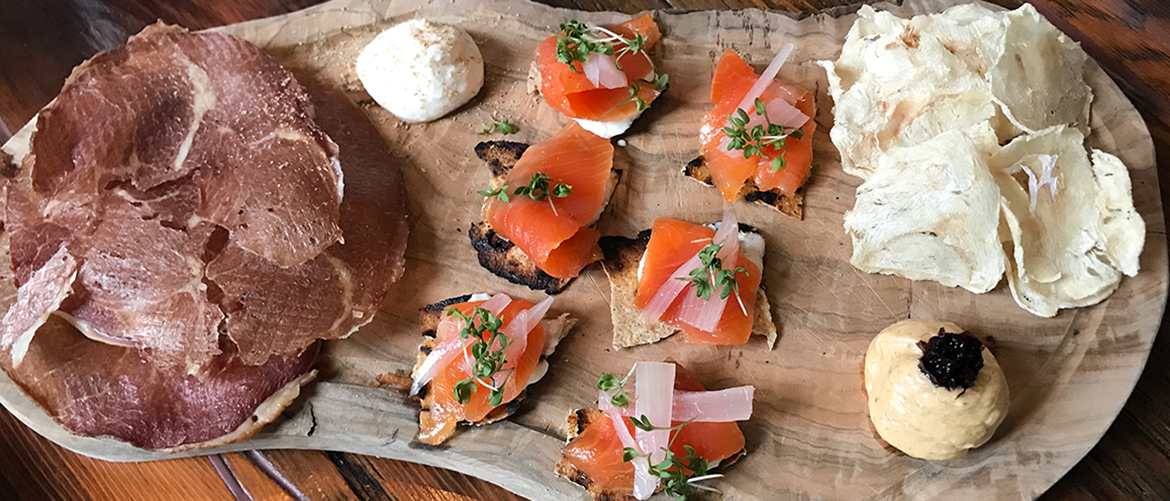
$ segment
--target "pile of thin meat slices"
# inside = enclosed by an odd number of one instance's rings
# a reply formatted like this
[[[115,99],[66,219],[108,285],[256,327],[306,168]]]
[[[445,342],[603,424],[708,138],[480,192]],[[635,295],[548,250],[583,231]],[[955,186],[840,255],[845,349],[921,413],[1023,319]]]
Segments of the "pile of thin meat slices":
[[[279,414],[315,374],[313,364],[322,340],[345,337],[372,319],[392,285],[402,274],[407,228],[402,175],[379,134],[344,96],[315,91],[312,98],[289,72],[256,46],[232,37],[155,24],[123,46],[97,56],[75,69],[57,99],[40,112],[29,150],[13,177],[2,180],[0,249],[7,249],[11,267],[0,289],[6,311],[0,333],[0,368],[69,431],[86,436],[109,436],[143,448],[172,450],[221,444],[248,437]]]

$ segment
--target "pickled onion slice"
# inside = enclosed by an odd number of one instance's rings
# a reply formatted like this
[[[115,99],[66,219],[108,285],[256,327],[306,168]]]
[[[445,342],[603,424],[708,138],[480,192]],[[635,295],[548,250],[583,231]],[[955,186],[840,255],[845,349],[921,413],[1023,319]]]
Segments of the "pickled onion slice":
[[[636,384],[635,412],[654,427],[669,428],[672,424],[673,390],[676,366],[672,363],[648,362],[638,362],[635,370]],[[670,437],[670,429],[657,429],[648,431],[638,428],[635,434],[635,438],[642,451],[650,455],[649,460],[651,464],[659,464],[664,460]],[[653,491],[644,497],[640,497],[638,487],[640,483],[639,473],[635,470],[635,497],[646,500]],[[657,486],[658,481],[657,477],[650,477],[653,481],[653,485]]]
[[[753,109],[755,99],[762,95],[767,88],[773,81],[781,68],[795,47],[790,42],[781,49],[766,68],[762,75],[752,86],[737,107],[750,113]]]
[[[430,381],[438,371],[462,352],[467,341],[460,338],[459,332],[462,328],[461,321],[449,316],[444,313],[437,330],[438,343],[420,366],[413,380],[410,392],[411,397],[417,395],[424,385]],[[499,315],[512,301],[510,297],[505,294],[496,294],[478,306],[488,311],[493,315]]]
[[[657,488],[659,479],[649,473],[649,463],[647,457],[639,455],[632,460],[635,474],[634,479],[633,495],[640,500],[649,499]],[[634,438],[630,433],[623,417],[618,413],[612,410],[605,413],[611,420],[616,433],[624,448],[632,448],[639,454],[644,454]]]
[[[500,332],[509,339],[509,343],[505,350],[505,367],[515,367],[515,361],[520,359],[526,350],[529,333],[539,324],[553,303],[553,297],[548,297],[531,308],[519,312]],[[496,378],[507,378],[507,373],[500,371],[492,377],[494,386],[498,387],[505,382]]]
[[[751,418],[754,393],[754,386],[742,386],[716,391],[675,391],[673,401],[672,420],[682,422],[688,421],[703,422],[724,422],[745,421]]]
[[[729,301],[737,302],[738,299],[734,292],[723,298],[718,290],[712,292],[706,300],[688,290],[681,303],[678,314],[678,320],[704,332],[714,332],[720,320]],[[716,256],[723,261],[723,269],[734,269],[736,264],[739,252],[738,222],[734,213],[727,209],[712,242],[723,244]],[[716,278],[709,273],[708,278],[712,285],[716,285]],[[689,268],[682,277],[689,278]],[[675,278],[679,277],[676,271]],[[735,307],[739,307],[738,301]]]
[[[588,60],[582,64],[582,70],[586,77],[596,88],[615,89],[626,87],[628,85],[626,75],[616,67],[616,58],[613,56],[594,53],[589,55]]]
[[[754,386],[742,386],[716,391],[674,391],[672,410],[672,420],[676,422],[692,421],[697,422],[722,422],[745,421],[751,418],[754,393]],[[607,413],[612,411],[624,416],[629,416],[634,413],[628,409],[614,406],[611,401],[613,393],[599,390],[598,409]]]

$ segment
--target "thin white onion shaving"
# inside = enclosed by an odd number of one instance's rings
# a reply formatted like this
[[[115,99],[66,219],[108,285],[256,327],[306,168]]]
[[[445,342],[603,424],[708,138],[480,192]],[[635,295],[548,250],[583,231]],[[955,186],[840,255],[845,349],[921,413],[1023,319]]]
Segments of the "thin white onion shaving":
[[[623,88],[627,86],[627,79],[625,74],[616,67],[616,58],[613,56],[594,53],[590,55],[588,61],[582,64],[582,69],[587,79],[597,88],[614,89]]]
[[[649,463],[642,451],[635,439],[630,433],[623,417],[618,412],[610,411],[606,413],[613,425],[616,433],[624,448],[633,448],[639,455],[632,460],[635,474],[633,493],[638,500],[645,500],[652,496],[658,485],[659,479],[649,473]]]
[[[672,421],[681,422],[685,421],[702,422],[724,422],[745,421],[751,418],[754,393],[754,386],[741,386],[717,391],[690,391],[674,390],[672,409]],[[602,412],[616,412],[621,415],[628,416],[634,414],[630,409],[614,406],[611,401],[613,393],[599,390],[598,407]]]
[[[721,297],[719,290],[712,292],[706,301],[689,290],[679,306],[678,320],[704,332],[714,332],[725,310],[728,300],[739,300],[739,296],[732,292],[727,298]],[[713,238],[713,242],[723,244],[716,256],[722,260],[724,269],[734,269],[739,255],[738,222],[734,213],[730,210],[726,210],[719,228]],[[708,279],[713,286],[717,285],[716,278],[712,273],[708,272]],[[746,313],[746,307],[740,302],[739,306]],[[684,277],[689,277],[689,271]]]
[[[778,136],[765,136],[765,139],[777,139],[787,137],[794,131],[804,126],[810,118],[800,110],[782,98],[778,97],[768,102],[766,106],[767,120],[763,115],[755,114],[754,109],[749,112],[750,121],[745,127],[749,130],[757,125],[765,125],[768,119],[773,124],[782,126],[785,132]],[[731,139],[724,135],[720,142],[718,149],[729,157],[735,157],[742,156],[742,151],[734,151],[729,149]]]
[[[508,337],[510,343],[505,350],[506,368],[515,366],[516,362],[521,358],[527,348],[529,334],[542,320],[554,301],[552,297],[547,297],[532,307],[519,313],[508,325],[504,327],[501,333]],[[507,378],[506,374],[502,371],[493,376],[493,382],[497,385],[502,383],[495,378]]]
[[[479,378],[474,381],[489,390],[498,390],[507,380],[509,373],[506,369],[515,367],[516,361],[520,359],[527,347],[528,335],[541,321],[553,303],[553,297],[547,297],[544,300],[530,308],[519,312],[501,328],[500,333],[508,339],[509,345],[504,349],[505,357],[505,364],[503,368],[492,376],[490,384]],[[461,363],[461,367],[468,376],[472,375],[473,363],[464,349],[464,359]],[[489,345],[489,350],[494,348]]]
[[[806,124],[810,117],[797,108],[792,104],[783,99],[778,98],[770,101],[765,107],[768,117],[772,123],[783,127],[787,130],[794,130],[798,129]]]
[[[635,412],[654,427],[668,428],[672,426],[673,392],[676,366],[672,363],[646,362],[638,362],[635,370],[636,384]],[[664,460],[670,437],[670,429],[658,429],[647,431],[638,428],[634,436],[641,450],[649,454],[650,464],[659,464]],[[653,493],[653,488],[647,493],[638,491],[638,485],[641,483],[637,469],[635,475],[635,496],[639,499],[648,499]],[[659,479],[651,476],[642,480],[648,484],[651,480],[656,488]],[[649,476],[648,470],[644,475]]]
[[[460,338],[459,332],[463,327],[461,321],[453,317],[446,316],[445,311],[437,330],[437,336],[438,342],[420,366],[413,380],[410,392],[411,396],[417,395],[424,385],[430,381],[439,370],[462,353],[466,344],[470,339],[465,340]],[[499,315],[512,301],[510,297],[505,294],[496,294],[478,306],[488,311],[493,315]]]
[[[675,391],[674,396],[672,414],[672,421],[717,422],[724,422],[745,421],[751,418],[754,393],[754,386],[742,386],[716,391]]]
[[[761,76],[752,86],[736,108],[749,112],[753,110],[754,102],[774,80],[782,66],[790,55],[794,48],[793,44],[788,43],[777,54],[766,68]]]

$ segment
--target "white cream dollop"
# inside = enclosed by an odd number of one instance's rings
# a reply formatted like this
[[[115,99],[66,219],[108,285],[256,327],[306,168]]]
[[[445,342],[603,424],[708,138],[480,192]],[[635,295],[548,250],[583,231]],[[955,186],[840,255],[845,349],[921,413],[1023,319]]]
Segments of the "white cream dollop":
[[[374,38],[357,58],[356,67],[357,75],[368,92],[378,104],[406,122],[425,122],[437,119],[466,103],[478,93],[484,81],[484,68],[482,56],[476,44],[467,32],[457,27],[437,23],[424,19],[414,19],[391,27]]]
[[[865,386],[871,420],[882,439],[912,457],[931,460],[952,459],[988,441],[1007,414],[1009,404],[1007,383],[1000,366],[987,348],[982,349],[984,364],[973,385],[967,389],[957,388],[953,390],[935,386],[918,367],[922,352],[916,344],[938,334],[941,328],[954,334],[964,331],[953,323],[928,320],[908,319],[891,325],[876,336],[871,343],[865,357]]]

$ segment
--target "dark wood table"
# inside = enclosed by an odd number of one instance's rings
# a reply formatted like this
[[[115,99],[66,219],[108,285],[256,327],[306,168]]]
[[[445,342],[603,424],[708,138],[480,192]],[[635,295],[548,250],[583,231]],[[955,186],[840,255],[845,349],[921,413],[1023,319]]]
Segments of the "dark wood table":
[[[0,411],[0,499],[231,499],[231,492],[217,471],[227,468],[254,499],[337,499],[410,500],[518,499],[499,487],[456,472],[385,459],[343,453],[308,451],[272,451],[132,464],[110,463],[74,454],[36,435],[6,411]],[[199,29],[281,14],[316,4],[321,0],[5,0],[0,7],[0,143],[26,122],[57,93],[72,67],[99,51],[119,45],[145,25],[157,19]],[[1164,206],[1170,201],[1170,95],[1170,5],[1163,0],[1033,0],[1039,11],[1075,39],[1118,80],[1145,118],[1155,140]],[[1170,324],[1164,320],[1145,371],[1124,409],[1101,442],[1042,499],[1170,499],[1170,346]],[[800,13],[859,3],[855,0],[541,0],[562,7],[633,12],[649,9],[771,8]],[[287,484],[283,487],[262,470],[265,464],[280,472]],[[1009,8],[1019,0],[998,0]]]

